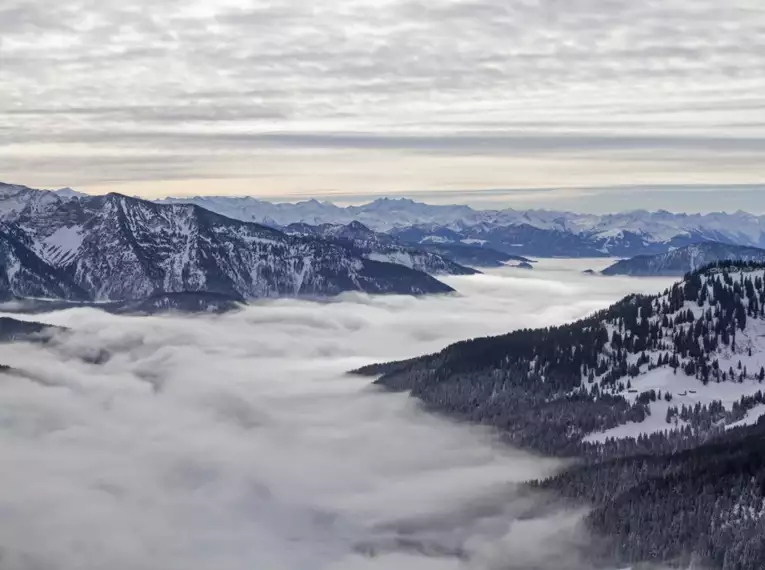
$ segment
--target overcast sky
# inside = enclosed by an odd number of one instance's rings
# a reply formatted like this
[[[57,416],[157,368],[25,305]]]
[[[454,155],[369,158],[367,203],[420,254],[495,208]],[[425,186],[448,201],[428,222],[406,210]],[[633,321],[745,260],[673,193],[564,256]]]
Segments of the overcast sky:
[[[760,0],[415,0],[132,0],[3,0],[0,17],[0,180],[40,187],[71,186],[87,192],[117,191],[150,197],[172,194],[248,194],[286,200],[314,196],[355,202],[367,196],[402,194],[437,201],[590,209],[642,207],[677,209],[720,209],[756,203],[764,186],[717,187],[765,183],[765,4]],[[662,186],[637,192],[635,186]]]

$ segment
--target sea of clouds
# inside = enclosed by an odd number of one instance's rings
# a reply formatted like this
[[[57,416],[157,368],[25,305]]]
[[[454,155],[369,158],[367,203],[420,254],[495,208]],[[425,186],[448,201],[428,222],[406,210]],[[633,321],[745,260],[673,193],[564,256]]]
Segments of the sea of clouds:
[[[493,433],[428,414],[404,394],[387,394],[344,372],[367,363],[418,355],[467,337],[565,322],[603,307],[629,292],[659,292],[669,281],[585,276],[582,262],[548,261],[529,272],[509,268],[482,275],[447,279],[460,294],[422,298],[349,294],[325,303],[285,300],[256,303],[239,312],[222,316],[125,317],[83,308],[27,317],[69,328],[45,346],[22,343],[0,345],[0,362],[15,369],[0,376],[0,568],[7,570],[425,570],[574,569],[588,540],[579,525],[581,511],[540,509],[540,499],[518,490],[517,483],[551,474],[560,463],[501,445]]]

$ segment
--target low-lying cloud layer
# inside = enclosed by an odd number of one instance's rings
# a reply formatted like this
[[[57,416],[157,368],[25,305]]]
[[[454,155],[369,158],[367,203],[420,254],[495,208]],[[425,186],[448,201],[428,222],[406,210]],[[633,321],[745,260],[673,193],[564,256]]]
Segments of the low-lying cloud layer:
[[[502,274],[449,279],[463,296],[425,298],[348,296],[324,304],[289,300],[258,303],[241,312],[220,317],[118,317],[91,310],[74,310],[33,317],[72,329],[47,346],[20,344],[0,346],[0,361],[22,372],[0,374],[0,566],[12,570],[157,570],[292,570],[431,569],[478,570],[577,567],[577,552],[587,544],[574,511],[528,517],[537,500],[517,493],[515,483],[550,473],[558,463],[500,445],[490,432],[430,416],[404,395],[383,393],[342,372],[370,361],[413,356],[465,337],[560,322],[584,315],[637,288],[654,292],[667,281],[584,277],[573,263],[566,271],[549,262],[530,273],[508,269]],[[111,355],[102,365],[91,364],[94,355]]]

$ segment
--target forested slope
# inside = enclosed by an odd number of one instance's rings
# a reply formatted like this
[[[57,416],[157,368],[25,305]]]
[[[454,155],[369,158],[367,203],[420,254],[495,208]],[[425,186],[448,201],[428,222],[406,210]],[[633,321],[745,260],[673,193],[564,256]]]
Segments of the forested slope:
[[[765,410],[762,388],[765,378],[765,266],[756,263],[722,262],[688,274],[682,281],[656,296],[631,296],[602,311],[571,324],[458,342],[438,353],[404,361],[363,367],[355,373],[380,376],[375,383],[393,390],[408,390],[428,407],[456,418],[495,426],[514,444],[553,454],[580,457],[576,467],[538,485],[596,506],[587,521],[593,530],[610,535],[610,554],[620,561],[702,561],[714,568],[742,570],[765,567],[762,518],[765,513],[765,424],[753,425]]]

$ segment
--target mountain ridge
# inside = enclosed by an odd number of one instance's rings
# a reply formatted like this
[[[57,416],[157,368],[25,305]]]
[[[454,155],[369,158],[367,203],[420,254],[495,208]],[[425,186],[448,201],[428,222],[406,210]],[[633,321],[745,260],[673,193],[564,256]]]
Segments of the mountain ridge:
[[[231,216],[281,227],[294,223],[321,224],[346,224],[357,220],[376,231],[388,233],[418,246],[440,237],[452,244],[481,242],[494,249],[510,255],[586,257],[628,256],[662,253],[671,249],[705,241],[716,241],[734,244],[765,247],[765,216],[757,216],[745,212],[697,214],[672,213],[665,210],[654,211],[638,210],[601,215],[539,209],[523,210],[512,209],[478,210],[465,205],[431,205],[404,198],[381,198],[363,205],[341,207],[328,202],[306,201],[295,203],[274,203],[249,197],[218,197],[166,198],[167,203],[193,202]],[[420,236],[414,239],[411,232],[419,232]]]
[[[528,225],[542,229],[554,229],[576,233],[589,233],[596,234],[621,229],[635,233],[655,233],[670,222],[678,224],[659,238],[670,239],[683,231],[696,231],[702,229],[712,235],[723,228],[732,234],[741,233],[743,221],[760,225],[765,223],[765,215],[759,216],[739,210],[733,213],[715,212],[704,214],[673,213],[666,210],[649,211],[640,209],[608,214],[592,214],[540,209],[518,210],[513,208],[480,210],[467,205],[432,205],[405,198],[379,198],[363,205],[342,207],[331,203],[310,200],[294,203],[277,203],[250,197],[199,196],[164,198],[170,202],[206,202],[211,210],[217,207],[232,207],[231,215],[236,217],[238,211],[245,215],[266,217],[266,213],[258,212],[256,208],[273,209],[267,213],[275,222],[283,225],[302,221],[316,225],[322,223],[348,223],[356,219],[375,230],[431,224],[457,228],[487,223],[498,225]],[[761,241],[763,232],[758,226],[756,230],[746,228],[747,239]],[[375,221],[373,217],[364,220],[362,216],[384,210],[387,219]],[[314,216],[314,221],[299,219],[299,216]],[[323,217],[329,215],[346,216],[342,219]],[[280,220],[279,215],[291,215],[290,219]]]
[[[160,292],[205,291],[249,298],[281,296],[326,296],[348,291],[417,294],[452,292],[451,288],[423,272],[400,265],[364,258],[360,252],[343,244],[313,237],[288,235],[274,228],[232,219],[192,204],[163,205],[115,193],[100,196],[70,198],[18,186],[0,188],[0,217],[14,237],[4,240],[11,245],[21,243],[38,257],[43,268],[53,267],[61,283],[73,283],[95,301],[141,299]],[[25,296],[24,292],[10,287],[5,294]],[[15,265],[6,263],[4,268],[13,274]]]
[[[732,261],[746,261],[765,262],[765,249],[748,246],[741,246],[711,241],[691,245],[676,249],[662,254],[637,256],[629,259],[619,261],[603,270],[602,275],[659,276],[680,276],[715,262],[727,260]]]
[[[295,203],[277,203],[246,196],[198,196],[189,198],[169,197],[155,202],[173,205],[192,203],[230,218],[282,229],[290,225],[303,223],[314,226],[325,224],[346,225],[356,221],[379,233],[389,233],[413,246],[424,245],[441,238],[444,245],[480,244],[506,255],[555,257],[624,257],[663,253],[672,249],[706,241],[712,241],[765,248],[765,217],[739,211],[727,213],[690,214],[640,210],[607,214],[591,214],[539,209],[521,210],[511,209],[478,210],[466,205],[430,205],[406,198],[381,198],[360,206],[340,206],[327,202],[308,200]],[[73,192],[51,193],[58,200],[88,200]],[[0,219],[4,219],[4,206],[0,205]]]

